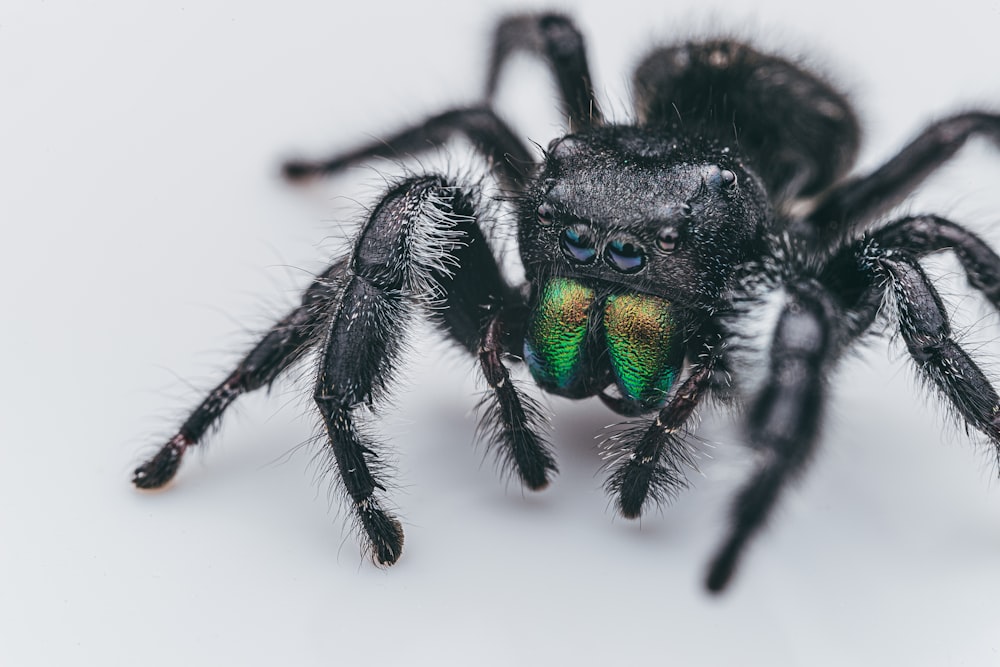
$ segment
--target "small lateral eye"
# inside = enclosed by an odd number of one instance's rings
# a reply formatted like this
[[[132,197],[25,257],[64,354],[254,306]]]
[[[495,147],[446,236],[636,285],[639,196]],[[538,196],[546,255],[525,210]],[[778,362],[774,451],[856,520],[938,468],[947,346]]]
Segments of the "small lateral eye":
[[[537,207],[537,218],[540,225],[545,226],[550,226],[554,220],[554,211],[550,205],[546,203],[543,203]]]
[[[705,183],[713,187],[730,191],[735,189],[737,184],[737,176],[732,170],[720,168],[719,166],[711,165],[704,174]]]
[[[679,233],[677,227],[673,225],[668,225],[661,228],[657,235],[657,247],[665,252],[669,252],[675,249],[679,239]]]

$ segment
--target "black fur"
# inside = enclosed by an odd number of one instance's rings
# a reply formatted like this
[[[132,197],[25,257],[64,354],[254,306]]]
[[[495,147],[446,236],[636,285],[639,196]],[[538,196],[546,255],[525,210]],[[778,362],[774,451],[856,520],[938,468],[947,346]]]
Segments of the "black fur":
[[[400,524],[385,508],[386,474],[363,418],[384,400],[411,314],[422,308],[446,335],[476,358],[486,383],[480,427],[504,467],[530,489],[545,488],[557,468],[542,431],[543,416],[531,394],[512,382],[506,363],[521,357],[546,284],[572,285],[584,302],[559,303],[579,331],[572,348],[572,377],[555,380],[533,366],[542,388],[574,398],[598,397],[625,417],[657,416],[629,422],[607,442],[608,489],[623,517],[638,518],[652,503],[668,501],[688,484],[684,472],[696,462],[688,431],[693,413],[711,395],[746,407],[745,434],[761,461],[733,503],[728,531],[712,561],[705,584],[713,592],[727,587],[749,542],[761,531],[787,484],[801,476],[818,444],[829,374],[842,354],[871,329],[881,311],[889,310],[918,369],[970,428],[985,434],[1000,455],[1000,398],[981,370],[953,338],[946,310],[919,260],[932,252],[953,249],[973,287],[1000,309],[1000,257],[972,232],[935,215],[878,220],[976,134],[1000,141],[1000,115],[977,110],[940,120],[874,172],[848,177],[860,144],[859,122],[845,97],[826,81],[794,63],[733,40],[696,41],[652,51],[634,74],[635,123],[607,125],[595,99],[582,35],[566,15],[543,13],[509,17],[497,27],[483,103],[446,111],[376,142],[322,161],[294,161],[284,166],[290,180],[334,172],[374,157],[418,153],[464,134],[486,160],[517,215],[517,241],[528,284],[515,287],[506,280],[484,232],[496,222],[479,203],[477,190],[434,175],[410,178],[390,188],[360,231],[350,256],[339,260],[308,289],[300,306],[279,323],[196,410],[156,455],[135,471],[134,483],[142,489],[163,486],[174,476],[188,447],[197,444],[235,398],[270,382],[312,345],[321,351],[314,399],[325,424],[332,461],[367,546],[378,563],[389,565],[399,558],[404,540]],[[552,143],[538,162],[491,106],[506,58],[517,50],[540,56],[552,70],[572,132]],[[688,370],[665,395],[629,397],[612,369],[603,322],[606,303],[626,294],[670,320],[669,340],[639,340],[645,314],[632,312],[625,327],[629,345],[652,344],[663,370]],[[741,397],[737,358],[742,341],[732,333],[760,303],[761,292],[778,287],[785,293],[759,390]]]

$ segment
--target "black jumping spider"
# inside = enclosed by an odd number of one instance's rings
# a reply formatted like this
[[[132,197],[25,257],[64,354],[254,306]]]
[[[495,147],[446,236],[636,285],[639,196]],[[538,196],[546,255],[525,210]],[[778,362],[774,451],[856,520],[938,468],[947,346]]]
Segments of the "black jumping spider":
[[[885,164],[864,176],[848,176],[860,143],[858,121],[844,96],[814,74],[732,39],[689,43],[654,50],[634,71],[635,124],[607,124],[594,97],[582,37],[569,18],[554,13],[509,17],[498,25],[483,104],[448,111],[388,138],[324,162],[291,162],[284,169],[292,181],[332,172],[374,157],[416,154],[462,134],[474,144],[516,210],[518,245],[528,284],[514,287],[506,281],[485,237],[478,189],[438,175],[411,177],[390,188],[362,227],[350,255],[337,260],[306,291],[301,305],[279,322],[190,416],[158,453],[134,472],[136,486],[158,488],[173,478],[188,447],[197,444],[237,396],[268,384],[312,347],[321,349],[315,395],[336,469],[359,525],[361,539],[380,565],[398,560],[404,540],[400,523],[383,509],[384,473],[367,429],[358,429],[360,409],[372,409],[384,397],[409,317],[420,309],[479,361],[488,389],[482,401],[484,434],[504,465],[530,489],[543,489],[557,470],[553,454],[541,432],[538,406],[526,390],[511,381],[506,363],[523,360],[542,390],[573,398],[597,397],[617,413],[637,419],[612,442],[607,488],[621,514],[629,519],[682,490],[692,453],[684,437],[688,418],[707,396],[746,402],[745,439],[760,454],[758,468],[734,500],[729,531],[710,564],[706,584],[712,592],[725,588],[749,540],[759,531],[789,481],[802,473],[817,441],[827,375],[838,358],[873,325],[885,302],[918,369],[966,422],[1000,446],[1000,398],[980,369],[952,338],[946,309],[918,261],[930,253],[951,249],[973,287],[1000,308],[1000,256],[957,223],[932,214],[887,220],[881,217],[976,134],[1000,140],[1000,115],[971,111],[936,122]],[[544,59],[555,76],[572,132],[550,144],[540,162],[490,106],[505,60],[514,51],[527,51]],[[775,287],[785,292],[761,386],[745,397],[734,362],[740,324]]]

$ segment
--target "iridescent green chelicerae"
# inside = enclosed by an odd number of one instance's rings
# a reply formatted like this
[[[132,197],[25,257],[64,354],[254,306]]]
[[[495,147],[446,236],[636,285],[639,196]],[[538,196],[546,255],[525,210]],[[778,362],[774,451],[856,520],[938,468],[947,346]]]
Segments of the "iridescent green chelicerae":
[[[669,302],[659,297],[636,293],[614,294],[598,298],[595,290],[578,281],[567,278],[554,278],[545,283],[528,324],[525,342],[525,358],[536,381],[559,394],[574,395],[578,387],[590,379],[610,375],[624,399],[650,407],[662,404],[678,373],[683,356]]]

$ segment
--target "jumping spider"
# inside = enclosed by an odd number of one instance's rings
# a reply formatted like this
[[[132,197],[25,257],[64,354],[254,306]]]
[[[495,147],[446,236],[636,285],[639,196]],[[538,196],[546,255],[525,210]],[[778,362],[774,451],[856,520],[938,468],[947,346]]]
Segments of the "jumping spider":
[[[363,225],[349,254],[335,261],[305,292],[300,305],[279,322],[196,409],[158,453],[134,472],[137,487],[160,488],[174,476],[187,449],[198,443],[238,395],[267,385],[312,347],[321,350],[314,396],[338,475],[360,528],[361,539],[379,565],[395,564],[404,545],[401,524],[383,508],[385,474],[360,414],[383,399],[411,315],[420,310],[477,360],[488,387],[482,403],[482,426],[501,463],[532,491],[546,487],[557,468],[541,429],[539,408],[526,389],[511,381],[507,364],[522,360],[542,390],[573,399],[596,396],[617,413],[635,420],[614,441],[606,487],[621,515],[631,519],[686,487],[684,469],[693,463],[685,426],[705,396],[746,403],[745,440],[760,454],[757,468],[733,502],[728,533],[709,565],[706,586],[718,592],[728,584],[748,542],[760,530],[788,482],[802,473],[817,442],[827,377],[838,358],[866,332],[883,310],[891,315],[919,371],[966,422],[1000,448],[1000,398],[981,370],[952,337],[946,309],[919,260],[942,249],[954,251],[971,285],[1000,309],[1000,258],[982,240],[954,222],[932,214],[885,220],[884,215],[976,134],[1000,140],[1000,116],[974,110],[932,124],[895,156],[867,175],[848,176],[859,146],[859,125],[846,97],[822,79],[787,60],[733,40],[698,41],[656,49],[634,72],[635,122],[607,123],[594,96],[582,36],[568,17],[546,13],[508,17],[497,26],[483,104],[447,111],[387,138],[323,162],[290,162],[283,173],[296,182],[374,158],[420,153],[460,135],[471,141],[517,212],[517,239],[527,283],[509,285],[487,241],[478,189],[435,174],[411,177],[390,187]],[[572,132],[552,142],[539,160],[491,107],[504,61],[518,50],[544,59],[555,78]],[[742,395],[733,352],[740,347],[739,326],[760,303],[761,292],[784,291],[760,388]]]

